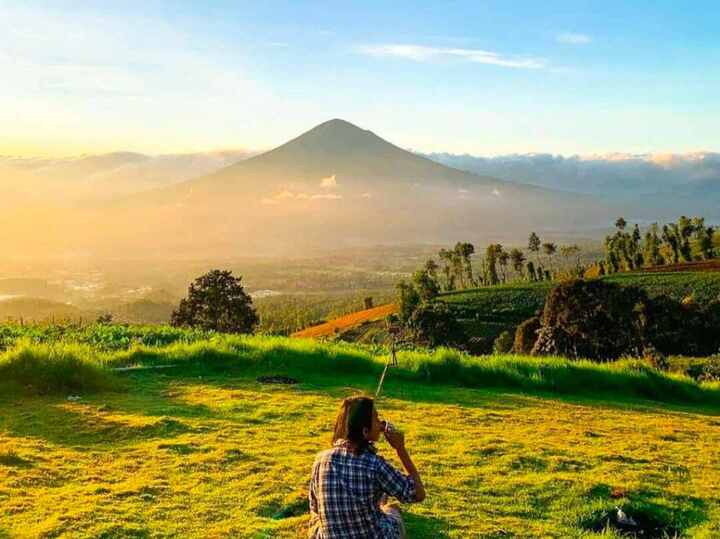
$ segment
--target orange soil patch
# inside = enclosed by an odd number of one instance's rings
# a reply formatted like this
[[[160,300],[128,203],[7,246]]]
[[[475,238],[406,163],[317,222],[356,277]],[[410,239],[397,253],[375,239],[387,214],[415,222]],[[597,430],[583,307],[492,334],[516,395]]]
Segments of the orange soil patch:
[[[310,327],[292,334],[291,337],[302,338],[313,338],[331,336],[335,334],[359,325],[364,322],[372,321],[384,318],[389,315],[397,312],[397,306],[394,304],[388,304],[356,312],[327,322],[322,324]]]

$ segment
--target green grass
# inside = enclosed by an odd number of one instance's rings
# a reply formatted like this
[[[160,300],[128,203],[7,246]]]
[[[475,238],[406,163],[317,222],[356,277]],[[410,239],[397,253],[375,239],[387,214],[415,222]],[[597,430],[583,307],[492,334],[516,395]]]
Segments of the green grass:
[[[0,393],[0,536],[21,537],[301,537],[305,534],[307,481],[315,452],[327,447],[339,399],[358,391],[373,392],[383,360],[361,347],[262,337],[243,338],[215,336],[205,340],[113,350],[63,342],[57,347],[93,369],[176,364],[175,368],[113,372],[123,385],[115,391],[82,391],[80,401],[68,401],[64,392],[47,395]],[[713,456],[720,441],[718,387],[700,386],[684,378],[663,376],[634,362],[600,365],[559,360],[506,357],[475,359],[442,350],[432,354],[420,351],[402,353],[399,367],[391,370],[378,408],[406,432],[408,446],[422,472],[430,496],[423,504],[404,507],[410,537],[417,539],[484,537],[596,537],[585,529],[605,511],[621,505],[631,514],[650,514],[690,537],[715,537],[720,534],[719,461]],[[24,354],[51,361],[53,346],[22,343],[2,355],[2,365]],[[290,375],[301,381],[294,387],[257,384],[257,375],[269,373]],[[386,444],[380,443],[380,452],[399,466]],[[642,396],[676,403],[660,404]]]

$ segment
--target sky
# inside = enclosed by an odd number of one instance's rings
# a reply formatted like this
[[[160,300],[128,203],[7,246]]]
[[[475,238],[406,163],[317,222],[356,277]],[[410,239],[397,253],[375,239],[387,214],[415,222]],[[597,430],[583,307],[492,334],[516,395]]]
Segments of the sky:
[[[269,149],[330,118],[343,118],[413,151],[494,155],[539,152],[563,154],[658,153],[720,150],[720,4],[714,1],[529,1],[359,2],[127,0],[123,2],[0,0],[0,155],[72,155],[124,150],[151,153],[172,153],[234,148]]]

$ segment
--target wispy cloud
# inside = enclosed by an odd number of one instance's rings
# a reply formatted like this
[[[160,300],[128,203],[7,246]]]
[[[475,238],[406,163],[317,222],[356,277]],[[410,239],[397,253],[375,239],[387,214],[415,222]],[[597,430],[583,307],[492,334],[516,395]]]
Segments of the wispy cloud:
[[[541,58],[512,56],[479,49],[435,47],[412,44],[382,44],[358,47],[358,51],[363,54],[379,57],[396,57],[421,62],[441,58],[455,58],[474,63],[487,64],[510,68],[529,69],[541,69],[547,66],[547,61]]]
[[[324,178],[322,178],[320,183],[320,187],[326,189],[333,189],[337,187],[337,184],[336,175],[332,174],[334,175]]]
[[[582,45],[589,44],[593,39],[588,35],[580,33],[565,32],[557,35],[556,37],[556,41],[563,44]]]

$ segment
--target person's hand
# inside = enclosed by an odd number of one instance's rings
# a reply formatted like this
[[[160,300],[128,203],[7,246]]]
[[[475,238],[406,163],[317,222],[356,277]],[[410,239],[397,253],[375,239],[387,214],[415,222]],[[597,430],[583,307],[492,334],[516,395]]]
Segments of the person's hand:
[[[387,441],[396,451],[404,448],[405,441],[404,438],[404,434],[400,431],[396,429],[392,429],[386,428],[384,431],[384,436]]]

